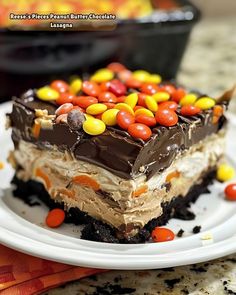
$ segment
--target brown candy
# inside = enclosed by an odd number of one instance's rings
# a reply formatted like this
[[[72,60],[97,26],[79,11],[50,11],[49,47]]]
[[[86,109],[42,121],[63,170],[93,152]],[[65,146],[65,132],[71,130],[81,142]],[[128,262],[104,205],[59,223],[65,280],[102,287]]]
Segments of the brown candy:
[[[85,116],[84,115],[80,110],[75,109],[71,111],[68,114],[67,118],[67,122],[70,128],[74,130],[78,130],[81,129],[82,125],[85,120]]]

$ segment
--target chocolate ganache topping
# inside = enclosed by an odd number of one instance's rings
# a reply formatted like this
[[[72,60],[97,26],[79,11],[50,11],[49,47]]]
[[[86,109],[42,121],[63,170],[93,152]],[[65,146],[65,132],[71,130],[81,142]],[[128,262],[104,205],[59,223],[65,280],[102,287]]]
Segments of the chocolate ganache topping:
[[[41,128],[38,138],[34,137],[31,131],[35,117],[35,109],[47,109],[49,114],[54,114],[57,107],[53,102],[45,102],[36,98],[33,90],[29,90],[20,98],[14,100],[12,113],[9,116],[13,130],[12,137],[16,146],[21,139],[36,144],[39,148],[49,149],[56,145],[60,151],[69,151],[73,153],[77,159],[83,160],[100,166],[123,178],[130,179],[134,178],[143,173],[149,178],[153,176],[156,172],[160,172],[169,167],[176,156],[211,134],[217,132],[225,126],[226,119],[223,114],[218,121],[213,123],[213,109],[206,110],[195,116],[188,117],[183,117],[178,113],[179,120],[177,124],[171,127],[157,126],[151,129],[153,133],[149,141],[145,141],[133,138],[125,131],[116,126],[107,128],[105,132],[96,136],[91,136],[82,130],[72,130],[68,124],[62,123],[57,124],[54,122],[51,128],[47,129]],[[221,103],[224,109],[227,107],[227,103]]]

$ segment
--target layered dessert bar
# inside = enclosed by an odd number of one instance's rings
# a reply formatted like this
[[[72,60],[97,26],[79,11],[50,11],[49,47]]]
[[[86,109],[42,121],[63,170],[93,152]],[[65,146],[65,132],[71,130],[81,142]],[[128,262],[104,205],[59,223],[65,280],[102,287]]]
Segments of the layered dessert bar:
[[[217,100],[195,92],[191,92],[170,82],[162,82],[160,76],[141,70],[131,71],[116,62],[84,79],[75,78],[69,83],[58,79],[39,89],[29,90],[20,97],[13,100],[13,110],[8,116],[15,148],[10,154],[9,159],[16,171],[13,182],[17,185],[16,195],[26,198],[34,193],[52,208],[59,207],[65,209],[67,221],[86,225],[82,231],[82,238],[98,241],[121,243],[135,243],[147,241],[154,227],[165,224],[172,217],[190,219],[194,217],[187,209],[190,202],[194,202],[200,194],[207,191],[207,186],[214,178],[216,167],[224,156],[226,121],[224,114],[228,104],[228,96],[226,95]]]

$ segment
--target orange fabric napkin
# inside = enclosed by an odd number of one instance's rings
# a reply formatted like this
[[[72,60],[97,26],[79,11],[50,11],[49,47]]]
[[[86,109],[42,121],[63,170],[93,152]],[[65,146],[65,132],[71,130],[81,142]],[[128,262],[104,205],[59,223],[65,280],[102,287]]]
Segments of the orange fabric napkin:
[[[94,274],[105,271],[105,270],[80,267],[73,266],[50,261],[24,254],[8,248],[0,244],[0,295],[25,295],[38,294],[49,289],[56,287],[65,283],[85,277]]]

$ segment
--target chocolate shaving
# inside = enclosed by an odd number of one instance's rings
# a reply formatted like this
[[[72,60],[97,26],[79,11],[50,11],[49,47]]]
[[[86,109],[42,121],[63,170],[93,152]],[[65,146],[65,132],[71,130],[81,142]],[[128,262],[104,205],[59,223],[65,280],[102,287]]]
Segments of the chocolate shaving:
[[[181,228],[176,235],[176,236],[180,238],[181,237],[183,236],[184,232],[183,228],[182,230]]]
[[[201,226],[195,226],[192,230],[193,233],[196,234],[200,232],[201,230]]]

